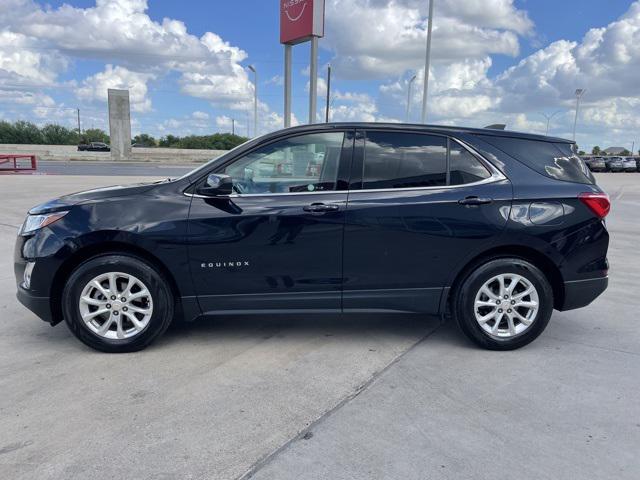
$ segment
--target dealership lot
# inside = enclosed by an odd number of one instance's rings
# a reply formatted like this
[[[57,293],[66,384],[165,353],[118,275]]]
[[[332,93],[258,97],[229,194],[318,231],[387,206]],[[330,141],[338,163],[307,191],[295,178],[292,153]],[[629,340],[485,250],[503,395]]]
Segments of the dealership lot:
[[[53,329],[16,303],[11,258],[16,231],[29,207],[54,195],[143,178],[104,176],[118,171],[104,170],[98,175],[0,176],[3,208],[0,212],[0,460],[0,477],[16,479],[47,478],[243,478],[416,478],[600,478],[635,479],[640,477],[640,460],[636,453],[640,440],[640,329],[638,325],[640,270],[639,235],[640,175],[597,174],[599,182],[612,197],[613,209],[607,221],[612,235],[610,251],[611,279],[609,290],[587,309],[555,314],[546,332],[534,343],[516,352],[486,352],[473,347],[452,325],[416,316],[395,315],[239,317],[206,320],[174,328],[145,352],[126,355],[105,355],[89,350],[72,337],[63,324]],[[149,170],[156,177],[166,173]]]

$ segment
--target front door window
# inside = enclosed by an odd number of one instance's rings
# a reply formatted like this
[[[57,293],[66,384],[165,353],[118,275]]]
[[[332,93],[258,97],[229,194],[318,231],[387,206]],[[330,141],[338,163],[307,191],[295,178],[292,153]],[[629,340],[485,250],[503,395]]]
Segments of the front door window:
[[[265,194],[326,191],[335,190],[340,156],[344,136],[344,132],[326,132],[292,137],[263,146],[251,152],[225,168],[224,173],[232,177],[236,194]]]

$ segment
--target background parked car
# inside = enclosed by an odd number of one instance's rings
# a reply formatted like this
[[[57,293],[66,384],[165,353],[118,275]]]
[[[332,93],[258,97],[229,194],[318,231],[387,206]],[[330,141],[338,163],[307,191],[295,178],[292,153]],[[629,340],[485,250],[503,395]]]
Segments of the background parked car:
[[[89,151],[106,152],[110,152],[110,146],[103,142],[92,142],[88,144],[82,144],[78,145],[78,151]]]
[[[620,172],[624,171],[624,162],[622,157],[615,156],[617,157],[610,157],[605,160],[607,168],[607,171],[614,172]]]
[[[607,168],[606,163],[603,157],[593,157],[584,160],[590,170],[594,172],[601,172],[606,171]]]
[[[623,163],[625,173],[626,172],[636,172],[638,169],[638,165],[637,167],[636,160],[632,157],[625,157]]]

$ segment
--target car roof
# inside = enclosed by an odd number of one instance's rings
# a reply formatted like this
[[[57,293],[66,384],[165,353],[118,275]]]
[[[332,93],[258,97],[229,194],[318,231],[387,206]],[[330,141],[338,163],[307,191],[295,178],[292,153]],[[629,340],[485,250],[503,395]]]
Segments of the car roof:
[[[300,133],[317,131],[348,128],[359,129],[378,129],[404,131],[429,132],[448,134],[462,133],[468,134],[516,138],[544,141],[558,143],[566,143],[571,144],[575,142],[566,139],[522,132],[482,128],[463,127],[442,125],[401,123],[369,122],[331,122],[329,123],[323,123],[297,126],[275,132],[271,135],[277,135],[283,132],[300,132]]]

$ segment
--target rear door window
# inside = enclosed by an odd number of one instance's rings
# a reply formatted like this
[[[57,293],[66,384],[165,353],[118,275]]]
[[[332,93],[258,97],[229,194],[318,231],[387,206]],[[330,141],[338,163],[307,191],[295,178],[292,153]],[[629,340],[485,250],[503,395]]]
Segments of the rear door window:
[[[482,163],[479,159],[466,149],[456,142],[451,142],[450,153],[450,185],[460,185],[478,182],[490,177],[491,173]]]
[[[446,137],[431,135],[396,132],[385,132],[371,131],[366,134],[365,147],[365,156],[362,189],[381,189],[443,186],[447,184],[447,141]]]
[[[534,170],[544,175],[558,180],[589,184],[595,184],[595,179],[582,159],[577,156],[573,150],[573,143],[556,143],[538,140],[482,135],[481,138]]]

